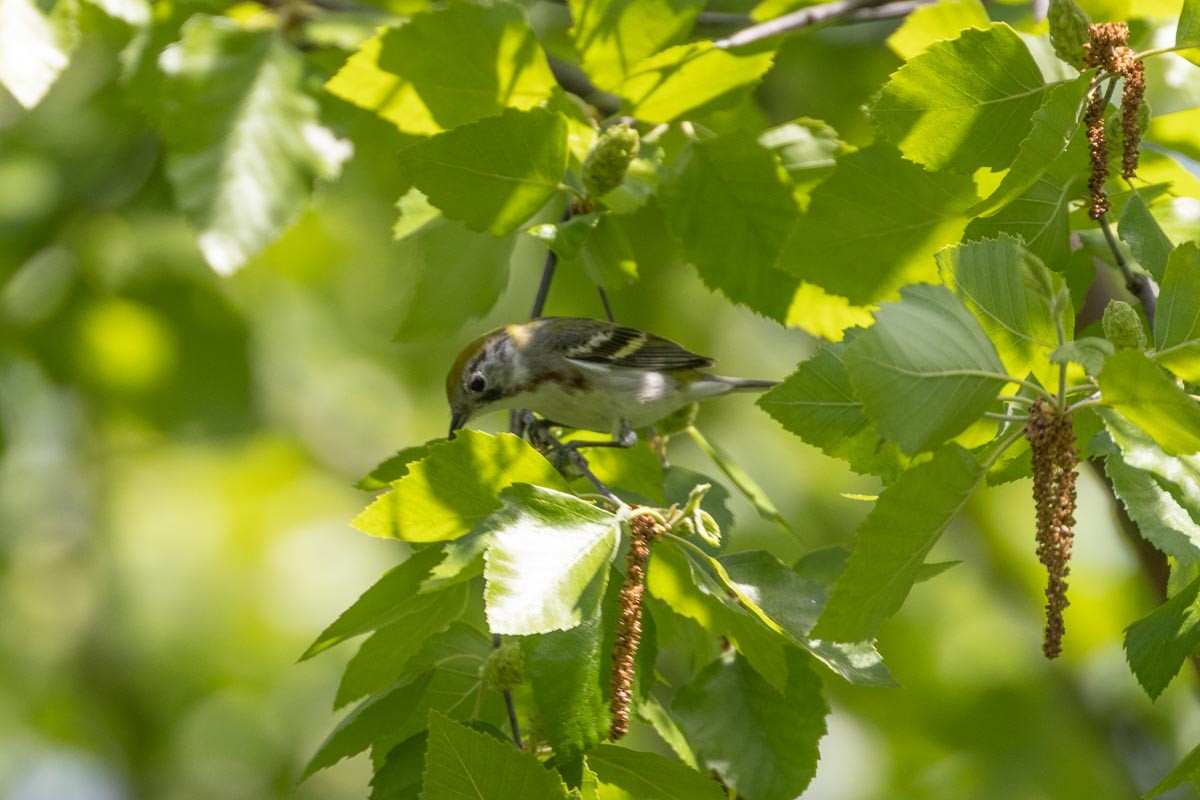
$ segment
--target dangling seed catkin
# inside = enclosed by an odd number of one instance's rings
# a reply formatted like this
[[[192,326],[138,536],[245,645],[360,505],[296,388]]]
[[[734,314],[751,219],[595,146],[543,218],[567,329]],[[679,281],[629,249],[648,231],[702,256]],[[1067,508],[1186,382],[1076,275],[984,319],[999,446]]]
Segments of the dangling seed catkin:
[[[1085,69],[1102,68],[1111,75],[1124,79],[1121,106],[1122,152],[1122,176],[1126,179],[1132,178],[1138,169],[1141,134],[1140,111],[1145,92],[1144,65],[1127,45],[1129,30],[1126,23],[1095,23],[1088,28],[1089,40],[1083,46],[1085,51],[1084,62]],[[1101,93],[1099,86],[1095,86],[1088,100],[1085,116],[1090,158],[1089,195],[1089,217],[1097,220],[1109,210],[1110,204],[1104,186],[1108,173],[1108,160],[1104,122],[1107,100]]]
[[[663,528],[647,514],[634,515],[631,521],[631,542],[626,564],[626,575],[619,597],[619,610],[614,647],[610,707],[613,716],[608,740],[616,741],[628,733],[635,672],[635,660],[642,634],[641,621],[646,572],[651,544],[663,534]]]
[[[1031,408],[1024,432],[1032,450],[1033,494],[1036,506],[1038,559],[1047,568],[1046,605],[1046,620],[1043,645],[1044,656],[1050,660],[1060,655],[1064,631],[1063,612],[1069,603],[1067,596],[1067,580],[1073,540],[1078,454],[1074,446],[1075,435],[1070,417],[1062,415],[1039,398]]]

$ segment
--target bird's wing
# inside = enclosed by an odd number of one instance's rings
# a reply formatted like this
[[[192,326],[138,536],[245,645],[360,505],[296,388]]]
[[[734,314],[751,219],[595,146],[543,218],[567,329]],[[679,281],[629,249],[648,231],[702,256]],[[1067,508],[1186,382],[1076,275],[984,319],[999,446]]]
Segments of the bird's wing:
[[[692,352],[674,342],[640,330],[595,320],[584,324],[575,321],[571,326],[573,335],[561,338],[563,355],[568,359],[586,364],[598,364],[639,369],[660,370],[703,368],[712,366],[712,359]]]

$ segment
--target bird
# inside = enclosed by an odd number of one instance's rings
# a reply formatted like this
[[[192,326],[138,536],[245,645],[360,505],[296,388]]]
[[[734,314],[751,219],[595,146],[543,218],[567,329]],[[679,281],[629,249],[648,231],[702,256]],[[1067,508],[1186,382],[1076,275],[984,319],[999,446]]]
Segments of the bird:
[[[693,402],[742,390],[762,391],[777,385],[777,381],[732,378],[701,371],[713,366],[713,359],[697,354],[668,339],[637,329],[598,319],[567,317],[543,317],[490,330],[467,345],[452,364],[446,379],[446,392],[451,412],[450,438],[471,419],[490,411],[502,409],[528,409],[538,414],[547,424],[611,434],[611,442],[572,441],[571,447],[629,447],[637,443],[636,429],[647,427]]]

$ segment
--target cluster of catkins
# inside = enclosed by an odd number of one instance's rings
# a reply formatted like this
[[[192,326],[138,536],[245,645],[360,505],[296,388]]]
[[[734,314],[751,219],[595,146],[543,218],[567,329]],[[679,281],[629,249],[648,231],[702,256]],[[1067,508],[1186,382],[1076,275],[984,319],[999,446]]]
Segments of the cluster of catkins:
[[[1031,408],[1024,431],[1032,452],[1033,493],[1036,506],[1038,557],[1047,570],[1048,578],[1046,590],[1046,623],[1043,645],[1044,655],[1050,660],[1061,654],[1061,645],[1064,632],[1063,611],[1068,604],[1066,593],[1073,536],[1078,454],[1074,446],[1075,435],[1071,418],[1061,414],[1040,398]]]
[[[1084,69],[1101,68],[1111,75],[1120,76],[1124,81],[1121,104],[1122,160],[1122,176],[1127,179],[1135,175],[1138,165],[1141,135],[1140,111],[1145,92],[1144,65],[1127,45],[1130,30],[1124,22],[1090,24],[1088,31],[1088,40],[1084,45]],[[1097,86],[1089,97],[1085,115],[1090,156],[1089,213],[1092,219],[1098,219],[1108,211],[1110,206],[1104,186],[1108,173],[1108,153],[1104,117],[1108,96]]]
[[[609,739],[614,741],[628,733],[635,672],[635,660],[642,634],[641,618],[647,564],[650,556],[651,544],[661,536],[663,529],[656,519],[644,514],[634,514],[631,520],[631,541],[627,558],[625,580],[619,596],[619,610],[614,647],[610,705],[612,717]]]

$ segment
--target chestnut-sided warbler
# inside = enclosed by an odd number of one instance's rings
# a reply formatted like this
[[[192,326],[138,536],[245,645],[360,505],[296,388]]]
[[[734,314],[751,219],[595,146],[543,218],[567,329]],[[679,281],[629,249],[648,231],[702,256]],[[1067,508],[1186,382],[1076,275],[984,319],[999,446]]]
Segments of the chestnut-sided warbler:
[[[612,433],[613,442],[577,443],[586,446],[630,446],[637,441],[634,429],[648,426],[691,403],[737,390],[762,390],[775,385],[775,381],[751,380],[718,376],[698,371],[713,365],[712,359],[691,352],[674,342],[643,331],[596,319],[549,317],[497,328],[473,341],[460,354],[447,375],[446,390],[452,414],[450,436],[472,418],[488,411],[507,408],[530,409],[551,423],[568,427]]]

